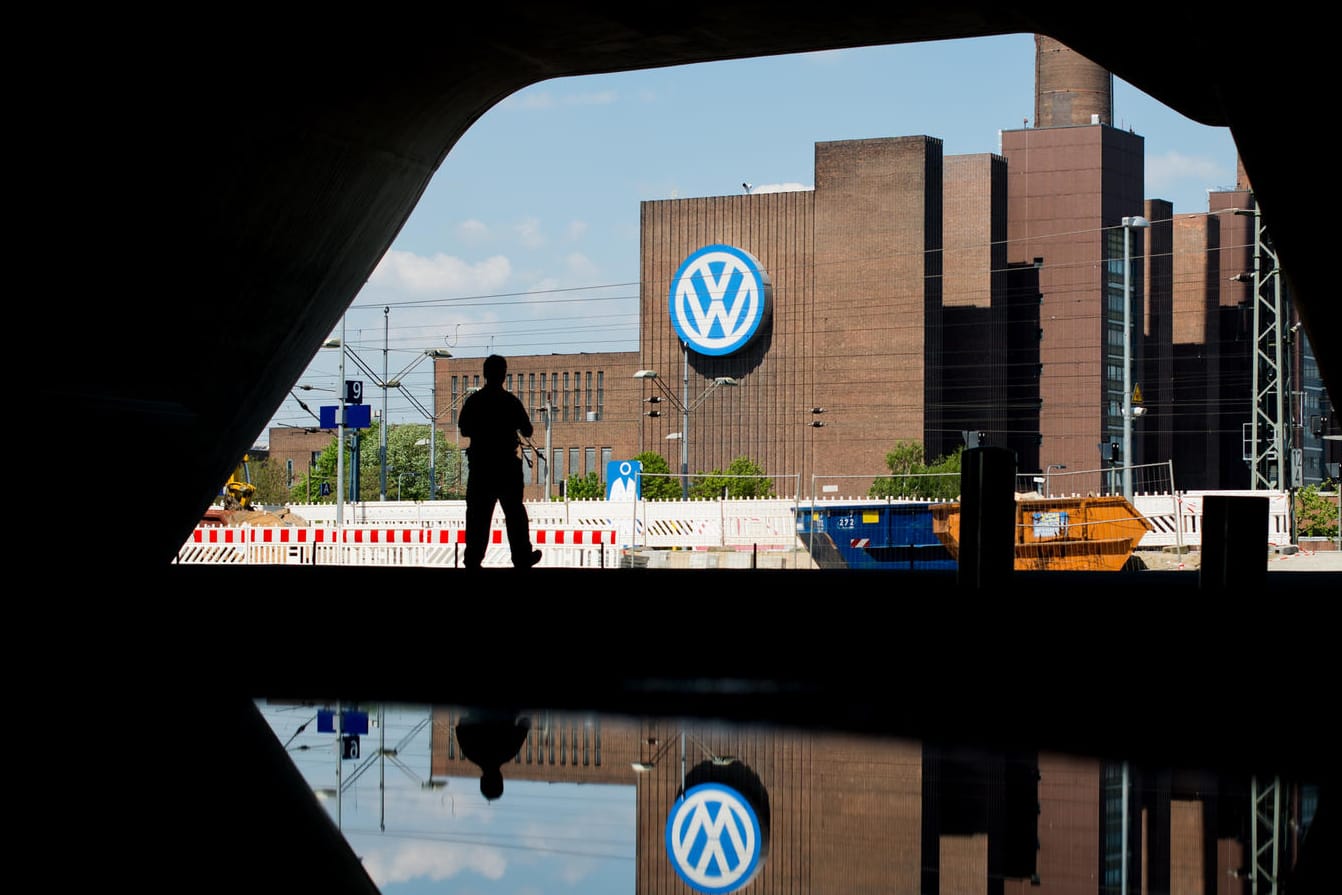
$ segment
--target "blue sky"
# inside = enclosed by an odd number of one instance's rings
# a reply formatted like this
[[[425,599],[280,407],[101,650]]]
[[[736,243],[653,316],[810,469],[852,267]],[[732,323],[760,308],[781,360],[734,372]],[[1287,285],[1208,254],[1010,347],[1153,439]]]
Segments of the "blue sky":
[[[486,113],[452,149],[396,240],[345,315],[345,342],[376,374],[394,378],[431,348],[445,348],[458,357],[621,351],[638,349],[639,211],[644,200],[738,194],[748,182],[755,191],[812,187],[815,142],[925,134],[942,139],[945,155],[999,152],[999,131],[1021,128],[1034,110],[1034,38],[1029,34],[824,52],[547,81],[519,91]],[[1176,213],[1205,213],[1208,190],[1234,188],[1237,154],[1228,129],[1199,125],[1115,78],[1113,123],[1145,137],[1147,197],[1170,200]],[[336,400],[340,352],[324,349],[316,354],[293,393],[313,411]],[[431,407],[431,361],[423,360],[404,374],[404,388]],[[391,423],[427,422],[408,400],[391,389],[387,404]],[[269,426],[315,424],[292,395],[277,410]],[[382,409],[381,391],[349,362],[345,377],[363,379],[374,410]]]

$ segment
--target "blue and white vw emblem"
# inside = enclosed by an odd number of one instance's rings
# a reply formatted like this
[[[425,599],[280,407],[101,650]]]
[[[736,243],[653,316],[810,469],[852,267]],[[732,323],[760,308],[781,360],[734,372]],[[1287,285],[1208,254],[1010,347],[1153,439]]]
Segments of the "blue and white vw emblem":
[[[715,894],[732,892],[749,882],[758,868],[763,847],[759,821],[752,806],[735,790],[718,783],[705,783],[691,788],[673,808],[668,817],[665,830],[667,854],[680,877],[696,891]]]
[[[731,246],[718,244],[702,248],[687,257],[672,279],[670,291],[670,312],[673,324],[680,337],[688,346],[705,355],[718,356],[730,354],[744,348],[757,334],[769,312],[770,282],[759,261],[746,251]]]

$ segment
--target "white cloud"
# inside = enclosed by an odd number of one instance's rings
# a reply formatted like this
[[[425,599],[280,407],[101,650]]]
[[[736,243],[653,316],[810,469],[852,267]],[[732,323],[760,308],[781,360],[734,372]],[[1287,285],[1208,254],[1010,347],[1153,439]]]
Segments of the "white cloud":
[[[567,238],[571,241],[578,241],[584,237],[588,229],[587,221],[573,220],[568,225],[566,229]]]
[[[545,277],[530,283],[527,288],[528,292],[542,293],[554,291],[563,288],[559,280],[553,277]]]
[[[548,110],[562,106],[584,106],[611,105],[618,101],[618,92],[611,90],[557,95],[549,91],[525,91],[503,101],[500,105],[528,111]]]
[[[575,252],[566,256],[565,265],[569,274],[575,278],[588,283],[596,283],[599,272],[598,266],[582,253]]]
[[[541,231],[540,221],[536,218],[526,218],[513,228],[524,246],[533,249],[538,248],[546,244],[546,237]]]
[[[488,293],[499,290],[511,275],[511,264],[505,256],[497,255],[472,264],[455,257],[439,253],[428,259],[410,252],[390,250],[383,258],[368,281],[372,284],[416,294],[433,293],[468,294]]]
[[[490,229],[485,223],[477,219],[470,219],[460,223],[456,228],[458,237],[469,244],[478,244],[487,240],[490,236]]]
[[[1222,167],[1212,159],[1185,155],[1172,150],[1158,156],[1147,156],[1145,164],[1145,192],[1151,196],[1156,196],[1170,189],[1180,181],[1194,179],[1209,187],[1225,179],[1225,173]]]
[[[477,845],[459,845],[434,842],[428,844],[420,843],[402,844],[387,848],[362,848],[362,863],[374,882],[381,888],[394,883],[404,883],[418,879],[441,880],[454,877],[466,870],[492,880],[501,879],[507,868],[507,863],[498,849]]]
[[[783,192],[814,190],[814,187],[805,185],[800,183],[791,182],[787,183],[756,185],[750,189],[750,194],[776,193]]]

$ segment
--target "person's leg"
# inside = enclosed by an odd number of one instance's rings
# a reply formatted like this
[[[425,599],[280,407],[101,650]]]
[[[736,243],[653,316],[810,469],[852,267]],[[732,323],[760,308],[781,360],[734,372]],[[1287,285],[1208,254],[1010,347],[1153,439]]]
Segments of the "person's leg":
[[[539,558],[538,551],[533,551],[530,538],[529,521],[523,500],[523,488],[519,459],[517,471],[502,485],[499,495],[499,502],[505,515],[506,526],[513,566],[517,568],[531,568]]]
[[[495,496],[484,475],[473,475],[467,482],[466,511],[466,542],[464,558],[464,568],[477,569],[481,567],[487,549],[495,502]]]

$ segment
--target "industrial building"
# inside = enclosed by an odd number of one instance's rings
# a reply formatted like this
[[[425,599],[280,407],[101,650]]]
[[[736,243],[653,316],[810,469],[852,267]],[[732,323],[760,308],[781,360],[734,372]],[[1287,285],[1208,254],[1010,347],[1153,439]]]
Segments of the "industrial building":
[[[1242,171],[1236,189],[1210,193],[1207,212],[1176,213],[1168,201],[1144,197],[1142,136],[1112,126],[1112,75],[1050,38],[1036,37],[1036,103],[1034,124],[1000,133],[1000,154],[944,155],[941,139],[926,134],[816,143],[813,190],[646,201],[641,206],[640,348],[632,353],[509,356],[509,388],[523,397],[538,431],[526,474],[528,499],[558,496],[560,483],[650,450],[664,454],[672,471],[692,475],[726,468],[736,457],[747,456],[772,476],[779,494],[861,496],[886,469],[884,456],[900,442],[917,442],[930,462],[973,440],[1012,448],[1020,473],[1056,468],[1097,471],[1093,481],[1071,479],[1072,487],[1099,493],[1112,485],[1104,467],[1172,462],[1174,486],[1181,490],[1265,487],[1280,481],[1273,445],[1250,447],[1256,395],[1253,272],[1260,269],[1253,192]],[[1336,458],[1324,454],[1334,415],[1302,337],[1280,369],[1281,423],[1301,486],[1336,474]],[[435,359],[435,414],[446,443],[454,443],[455,415],[466,390],[480,383],[480,358]],[[286,457],[279,430],[272,433],[271,457]],[[293,445],[304,465],[312,446]],[[1268,480],[1254,481],[1257,456]]]

